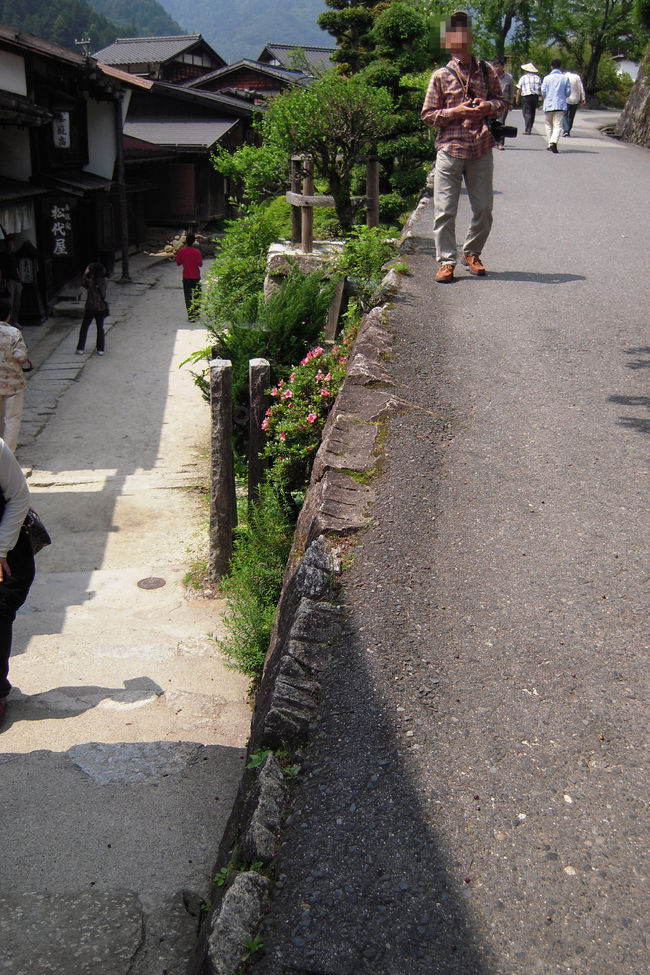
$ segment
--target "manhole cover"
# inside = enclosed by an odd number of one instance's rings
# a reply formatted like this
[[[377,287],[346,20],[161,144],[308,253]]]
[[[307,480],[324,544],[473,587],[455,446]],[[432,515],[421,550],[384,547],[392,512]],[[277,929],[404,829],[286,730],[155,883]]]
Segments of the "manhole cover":
[[[166,584],[166,580],[160,577],[147,577],[138,581],[137,586],[142,589],[147,590],[152,590],[160,588]]]

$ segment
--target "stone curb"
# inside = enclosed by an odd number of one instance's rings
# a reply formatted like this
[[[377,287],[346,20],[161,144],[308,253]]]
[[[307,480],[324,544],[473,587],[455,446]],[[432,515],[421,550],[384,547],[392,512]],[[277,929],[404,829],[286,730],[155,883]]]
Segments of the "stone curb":
[[[333,598],[333,579],[340,570],[335,539],[359,531],[370,522],[366,511],[376,494],[363,480],[375,470],[378,461],[381,420],[401,406],[385,363],[392,347],[392,336],[385,324],[386,307],[376,307],[363,318],[349,363],[346,377],[329,416],[314,463],[307,495],[296,527],[251,728],[247,756],[263,748],[300,745],[317,713],[320,675],[327,669],[344,624],[342,613]],[[258,772],[246,768],[218,852],[215,874],[233,861],[271,863],[277,852],[288,790],[282,770],[274,755],[270,753]],[[211,919],[200,935],[193,963],[188,968],[189,975],[234,975],[242,961],[244,938],[254,936],[270,896],[270,881],[256,873],[240,873],[225,891],[215,886]],[[389,271],[377,291],[386,298],[399,289],[399,274]],[[402,249],[410,243],[410,218],[400,242]]]

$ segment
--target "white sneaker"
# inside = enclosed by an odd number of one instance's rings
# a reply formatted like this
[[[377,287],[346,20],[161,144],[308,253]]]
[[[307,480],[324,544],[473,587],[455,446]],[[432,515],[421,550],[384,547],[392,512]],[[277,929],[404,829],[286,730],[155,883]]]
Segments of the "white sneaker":
[[[86,350],[76,349],[76,354],[79,355],[84,355],[84,351]]]
[[[102,356],[104,355],[104,351],[97,350],[97,354],[98,356]]]

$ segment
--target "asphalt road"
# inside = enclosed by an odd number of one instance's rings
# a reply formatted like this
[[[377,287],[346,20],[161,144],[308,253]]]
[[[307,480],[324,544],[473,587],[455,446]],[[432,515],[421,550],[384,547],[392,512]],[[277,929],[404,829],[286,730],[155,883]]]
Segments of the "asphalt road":
[[[195,561],[207,557],[207,505],[204,501],[209,463],[209,409],[181,361],[205,342],[203,332],[187,323],[177,267],[134,257],[131,284],[108,284],[112,318],[103,359],[95,356],[92,328],[85,358],[74,355],[79,321],[53,319],[41,330],[25,329],[37,370],[28,383],[24,421],[17,456],[28,476],[33,502],[52,535],[53,544],[37,556],[37,578],[15,624],[8,714],[0,734],[2,862],[0,874],[0,971],[17,975],[44,971],[56,975],[182,975],[193,946],[202,902],[209,894],[212,865],[240,778],[250,721],[246,678],[226,668],[211,634],[223,634],[222,601],[191,597],[182,580]]]
[[[650,152],[600,135],[605,113],[578,113],[572,139],[562,139],[558,156],[545,151],[539,118],[535,137],[520,137],[495,155],[496,221],[483,257],[489,276],[480,280],[459,269],[456,283],[436,286],[431,234],[432,206],[424,207],[415,228],[416,250],[389,322],[396,343],[388,367],[408,408],[387,422],[371,526],[360,538],[341,585],[349,630],[322,685],[320,719],[313,725],[283,838],[272,908],[262,927],[263,955],[252,970],[264,975],[548,975],[642,975],[648,970],[647,919],[650,914],[647,868],[648,571],[649,299]],[[469,218],[464,197],[457,227],[461,242]]]

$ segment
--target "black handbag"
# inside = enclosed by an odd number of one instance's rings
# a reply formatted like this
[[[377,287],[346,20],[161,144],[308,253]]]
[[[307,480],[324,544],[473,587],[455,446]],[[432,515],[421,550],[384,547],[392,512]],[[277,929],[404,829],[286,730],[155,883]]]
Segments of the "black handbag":
[[[51,538],[40,517],[34,509],[30,508],[26,517],[23,523],[22,530],[28,538],[33,554],[37,554],[44,547],[51,544]]]

